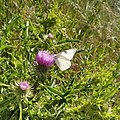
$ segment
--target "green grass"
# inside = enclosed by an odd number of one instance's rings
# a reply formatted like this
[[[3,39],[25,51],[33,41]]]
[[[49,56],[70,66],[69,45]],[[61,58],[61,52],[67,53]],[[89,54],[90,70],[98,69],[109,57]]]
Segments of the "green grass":
[[[120,13],[118,7],[118,0],[79,0],[43,0],[34,2],[33,0],[0,0],[0,37],[1,41],[0,54],[0,105],[0,120],[120,120]],[[63,72],[55,65],[52,66],[47,73],[43,76],[37,73],[33,65],[36,55],[39,50],[49,50],[51,54],[60,52],[72,48],[77,48],[77,52],[73,59],[71,68]],[[25,92],[21,93],[17,84],[21,81],[28,81],[30,88]],[[50,33],[54,35],[54,39],[44,37]]]

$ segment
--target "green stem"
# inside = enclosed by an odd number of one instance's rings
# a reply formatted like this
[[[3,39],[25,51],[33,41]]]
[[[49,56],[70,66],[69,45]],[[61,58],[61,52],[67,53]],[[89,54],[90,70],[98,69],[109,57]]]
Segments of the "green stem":
[[[22,107],[21,100],[19,104],[20,113],[19,120],[22,120]]]

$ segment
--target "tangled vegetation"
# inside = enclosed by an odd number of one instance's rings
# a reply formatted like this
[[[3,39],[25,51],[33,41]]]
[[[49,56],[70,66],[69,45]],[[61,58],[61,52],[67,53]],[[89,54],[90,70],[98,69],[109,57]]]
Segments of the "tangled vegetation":
[[[0,120],[72,120],[120,120],[120,6],[120,0],[35,0],[0,0],[0,39],[1,44],[0,51],[0,116]],[[51,54],[55,54],[71,48],[75,48],[78,50],[71,61],[72,64],[69,70],[61,71],[55,64],[51,66],[47,72],[43,72],[43,69],[36,69],[35,64],[34,66],[35,57],[39,50],[48,50]],[[25,87],[21,86],[20,82],[25,83]]]

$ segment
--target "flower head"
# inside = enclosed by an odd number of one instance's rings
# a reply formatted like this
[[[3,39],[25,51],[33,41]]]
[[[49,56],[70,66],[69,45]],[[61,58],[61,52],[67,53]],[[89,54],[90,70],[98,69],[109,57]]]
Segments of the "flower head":
[[[48,51],[39,51],[37,55],[36,56],[36,60],[38,64],[43,66],[48,67],[52,66],[52,65],[54,62],[54,55],[50,55]]]
[[[29,88],[29,84],[26,82],[21,82],[19,85],[22,90],[25,90]]]

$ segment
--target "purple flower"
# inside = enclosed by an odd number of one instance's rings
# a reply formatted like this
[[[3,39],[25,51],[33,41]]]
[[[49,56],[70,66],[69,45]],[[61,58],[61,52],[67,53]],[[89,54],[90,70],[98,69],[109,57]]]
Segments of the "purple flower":
[[[49,38],[53,38],[53,36],[50,32],[48,35]]]
[[[52,65],[54,62],[54,55],[50,55],[48,51],[39,51],[37,55],[36,56],[36,60],[39,65],[44,65],[42,66],[48,67],[52,66]]]
[[[29,84],[26,82],[21,82],[19,85],[22,90],[25,90],[29,88]]]

